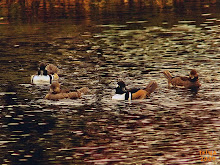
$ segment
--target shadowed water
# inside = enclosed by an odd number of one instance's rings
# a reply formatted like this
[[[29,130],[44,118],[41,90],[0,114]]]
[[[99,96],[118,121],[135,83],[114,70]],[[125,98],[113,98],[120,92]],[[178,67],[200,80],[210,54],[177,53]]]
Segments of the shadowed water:
[[[212,8],[206,8],[206,13],[201,10],[189,10],[195,14],[178,17],[178,13],[169,11],[175,20],[166,19],[166,14],[162,12],[156,12],[151,15],[141,13],[130,18],[122,14],[121,23],[116,17],[110,18],[104,18],[87,23],[70,20],[58,20],[49,23],[29,24],[7,24],[0,26],[0,58],[1,62],[0,85],[0,164],[7,164],[100,164],[219,164],[219,132],[220,124],[219,115],[220,105],[219,91],[220,80],[219,71],[220,49],[220,17],[219,12],[212,12]],[[90,93],[77,100],[66,99],[59,101],[50,101],[43,99],[49,90],[49,85],[30,85],[30,75],[35,74],[40,61],[52,63],[58,66],[60,70],[60,81],[63,86],[74,90],[85,86],[90,88]],[[118,80],[124,80],[128,87],[145,87],[151,79],[158,83],[158,88],[148,99],[140,101],[113,101],[111,98]],[[161,71],[170,70],[173,75],[188,75],[191,68],[197,69],[202,87],[196,94],[183,89],[168,89],[166,80]],[[200,151],[215,151],[216,155],[200,155]],[[215,157],[215,160],[203,161],[202,157]]]

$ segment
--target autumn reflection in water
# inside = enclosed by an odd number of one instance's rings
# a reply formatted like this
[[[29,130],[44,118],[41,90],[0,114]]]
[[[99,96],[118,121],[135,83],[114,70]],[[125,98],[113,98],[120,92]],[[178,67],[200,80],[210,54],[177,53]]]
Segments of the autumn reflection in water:
[[[0,82],[0,164],[22,164],[33,165],[46,164],[151,164],[219,164],[220,145],[219,132],[220,125],[219,114],[220,100],[219,96],[220,84],[219,68],[220,50],[220,10],[218,1],[190,1],[186,0],[166,1],[143,1],[139,0],[105,1],[79,1],[72,1],[21,1],[1,1],[0,16],[0,59],[1,63]],[[38,66],[41,61],[56,64],[60,70],[60,82],[62,86],[74,90],[83,87],[90,87],[90,93],[77,100],[66,99],[58,101],[52,101],[43,99],[49,89],[49,85],[30,85],[30,76],[36,72]],[[118,80],[124,80],[128,87],[145,87],[151,79],[157,81],[159,87],[148,99],[140,101],[111,101]],[[166,80],[161,71],[168,70],[174,75],[187,75],[192,68],[197,69],[202,87],[196,94],[183,89],[168,89]]]
[[[1,3],[0,14],[2,17],[2,19],[9,19],[10,21],[29,22],[34,22],[38,20],[44,21],[46,22],[54,20],[56,18],[70,18],[80,20],[86,20],[86,21],[106,18],[106,20],[113,21],[111,18],[114,17],[115,21],[120,21],[124,17],[134,17],[134,15],[142,15],[147,12],[152,14],[152,16],[157,12],[164,12],[168,14],[173,10],[178,14],[195,14],[198,12],[206,11],[211,6],[214,14],[219,11],[219,2],[216,0],[204,0],[202,1],[198,0],[194,1],[188,0],[69,0],[56,0],[52,1],[48,0],[16,0],[10,1],[2,0]]]

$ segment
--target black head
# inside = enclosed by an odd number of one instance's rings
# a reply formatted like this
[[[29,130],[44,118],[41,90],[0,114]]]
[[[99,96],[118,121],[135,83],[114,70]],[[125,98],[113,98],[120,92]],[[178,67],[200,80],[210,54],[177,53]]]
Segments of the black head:
[[[40,69],[41,70],[45,70],[46,66],[46,63],[40,63],[39,67]]]
[[[119,81],[117,84],[116,90],[116,94],[122,94],[126,92],[125,83],[123,81]]]
[[[126,86],[124,82],[122,81],[120,81],[116,84],[121,87],[122,87],[122,88]]]
[[[44,68],[46,68],[46,64],[44,63],[40,63],[38,73],[38,75],[47,75],[47,70]]]

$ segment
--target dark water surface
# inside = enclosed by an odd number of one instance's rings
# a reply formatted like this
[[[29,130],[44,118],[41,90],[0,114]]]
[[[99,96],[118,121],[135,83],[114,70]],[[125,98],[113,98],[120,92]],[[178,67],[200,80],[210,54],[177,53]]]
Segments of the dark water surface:
[[[106,13],[97,16],[95,10],[89,17],[77,19],[58,19],[42,23],[7,23],[7,21],[0,25],[0,113],[0,164],[46,164],[150,164],[219,164],[220,145],[220,96],[220,74],[219,70],[220,64],[220,9],[218,4],[212,4],[186,3],[185,10],[181,12],[180,8],[160,8],[152,7],[148,10],[124,10],[119,14],[109,9],[110,14]],[[48,101],[44,98],[50,87],[46,85],[40,86],[30,84],[30,76],[36,72],[38,66],[41,61],[52,63],[58,66],[60,70],[60,81],[63,86],[73,90],[86,86],[91,89],[90,93],[77,100]],[[151,80],[157,81],[159,87],[148,99],[141,101],[112,101],[111,97],[114,93],[116,82],[122,78],[129,87],[144,87]],[[167,89],[167,81],[161,73],[165,70],[170,70],[173,75],[187,75],[192,68],[197,69],[202,86],[197,94],[181,89]],[[217,152],[213,155],[206,154],[201,156],[199,151],[207,151]],[[209,157],[205,163],[202,157]]]

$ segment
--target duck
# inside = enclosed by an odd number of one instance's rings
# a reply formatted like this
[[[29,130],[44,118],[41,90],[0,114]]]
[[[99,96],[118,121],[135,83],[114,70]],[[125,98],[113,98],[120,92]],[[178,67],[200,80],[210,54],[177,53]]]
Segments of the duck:
[[[58,81],[59,79],[59,77],[57,73],[58,72],[58,68],[54,65],[52,64],[48,64],[48,65],[45,63],[40,63],[38,72],[37,73],[37,74],[31,76],[31,83],[34,84],[51,84],[53,80],[54,81]]]
[[[185,89],[198,90],[200,88],[201,84],[200,84],[197,71],[194,69],[193,68],[190,72],[189,76],[179,76],[173,77],[170,72],[166,70],[164,71],[163,72],[164,76],[167,78],[168,82],[168,88],[171,88],[171,85],[176,88],[177,87],[184,87]]]
[[[155,90],[158,86],[156,82],[157,81],[150,81],[146,88],[141,89],[139,88],[134,88],[127,90],[126,87],[125,83],[122,81],[120,81],[117,83],[116,92],[114,96],[112,96],[112,100],[142,100],[147,98],[150,97],[150,94],[155,91]]]
[[[61,87],[60,83],[56,82],[53,82],[50,87],[50,91],[48,93],[45,97],[45,99],[56,101],[58,101],[58,100],[67,98],[72,99],[76,99],[81,98],[82,95],[87,93],[90,90],[88,89],[90,88],[86,87],[81,88],[74,92],[72,92],[68,89],[61,89]]]

